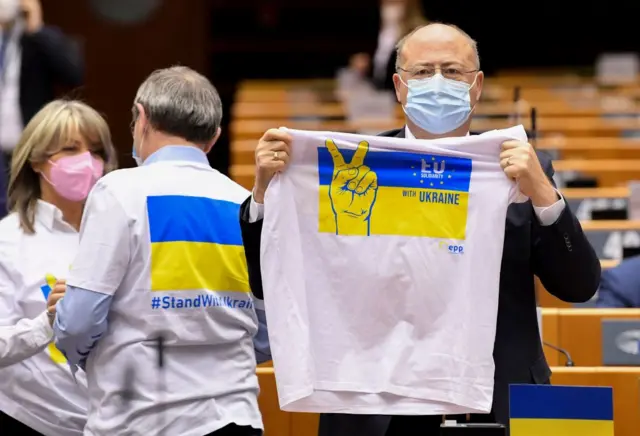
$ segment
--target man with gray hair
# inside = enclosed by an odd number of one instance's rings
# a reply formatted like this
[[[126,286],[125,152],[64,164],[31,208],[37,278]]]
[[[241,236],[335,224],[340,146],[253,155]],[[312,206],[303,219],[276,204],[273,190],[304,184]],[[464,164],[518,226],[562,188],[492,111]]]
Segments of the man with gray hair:
[[[520,190],[529,201],[511,204],[507,211],[500,282],[497,326],[494,348],[495,371],[492,409],[490,414],[473,414],[468,418],[474,423],[509,423],[508,389],[510,384],[548,384],[551,373],[543,352],[538,329],[534,275],[539,277],[545,289],[563,301],[572,302],[587,302],[596,292],[600,276],[600,263],[584,234],[579,223],[552,184],[553,169],[550,157],[535,151],[528,142],[506,141],[501,145],[500,164],[506,176],[518,182]],[[454,26],[433,23],[414,30],[399,42],[397,70],[393,78],[397,98],[406,114],[404,127],[380,134],[389,137],[427,140],[446,137],[461,137],[469,134],[474,110],[480,99],[484,79],[475,42],[465,33]],[[256,178],[252,196],[241,207],[241,221],[252,289],[257,294],[262,295],[261,258],[261,236],[265,205],[264,199],[271,180],[277,172],[285,171],[290,160],[292,138],[286,131],[273,129],[265,133],[256,148]],[[439,435],[443,409],[448,403],[434,405],[432,414],[424,416],[411,416],[323,414],[320,419],[319,436],[394,436],[412,434],[431,436]],[[396,398],[389,394],[385,399],[392,406]],[[466,422],[467,415],[448,417]],[[459,383],[474,383],[462,379]]]
[[[220,135],[221,102],[215,87],[204,77],[187,67],[174,67],[153,72],[139,88],[133,104],[133,154],[139,166],[110,173],[96,184],[87,201],[81,226],[79,252],[69,272],[64,302],[58,305],[54,329],[57,344],[74,370],[85,369],[89,387],[90,406],[85,435],[102,436],[121,434],[182,436],[227,435],[250,436],[262,434],[262,422],[257,400],[256,360],[264,360],[268,351],[262,302],[250,293],[238,217],[240,204],[250,193],[211,167],[206,156]]]

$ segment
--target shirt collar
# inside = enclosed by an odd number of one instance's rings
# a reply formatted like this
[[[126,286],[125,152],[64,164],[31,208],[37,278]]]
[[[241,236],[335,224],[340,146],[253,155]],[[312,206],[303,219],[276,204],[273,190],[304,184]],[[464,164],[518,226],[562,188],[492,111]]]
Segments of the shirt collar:
[[[407,125],[405,125],[405,138],[408,139],[416,139],[414,135],[412,133]],[[466,136],[470,136],[470,135],[469,131]]]
[[[63,223],[71,228],[64,220],[61,210],[52,204],[49,203],[42,200],[38,199],[36,204],[35,219],[39,222],[49,230],[53,230],[56,222]]]
[[[143,162],[143,166],[159,162],[174,161],[184,161],[209,165],[209,162],[206,155],[202,150],[192,146],[178,145],[172,145],[170,146],[165,146],[159,149],[152,154]]]

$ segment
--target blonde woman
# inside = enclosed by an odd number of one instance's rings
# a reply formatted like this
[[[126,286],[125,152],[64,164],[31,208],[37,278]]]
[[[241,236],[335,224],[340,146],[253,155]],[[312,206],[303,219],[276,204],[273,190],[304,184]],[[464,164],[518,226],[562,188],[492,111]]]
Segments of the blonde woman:
[[[27,125],[13,154],[8,191],[8,199],[11,213],[0,222],[0,368],[0,427],[2,434],[64,436],[82,435],[88,403],[86,384],[79,373],[75,382],[63,355],[53,346],[51,325],[56,300],[64,290],[64,279],[78,248],[78,233],[85,201],[91,188],[104,173],[116,167],[116,156],[107,123],[95,110],[81,102],[57,100],[50,103],[38,112]]]

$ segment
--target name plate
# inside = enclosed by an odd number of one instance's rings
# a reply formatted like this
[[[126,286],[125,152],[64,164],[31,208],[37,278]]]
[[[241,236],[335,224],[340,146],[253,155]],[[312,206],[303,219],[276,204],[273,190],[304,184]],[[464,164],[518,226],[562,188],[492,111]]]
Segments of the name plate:
[[[640,366],[640,320],[602,319],[602,345],[603,365],[614,366]]]

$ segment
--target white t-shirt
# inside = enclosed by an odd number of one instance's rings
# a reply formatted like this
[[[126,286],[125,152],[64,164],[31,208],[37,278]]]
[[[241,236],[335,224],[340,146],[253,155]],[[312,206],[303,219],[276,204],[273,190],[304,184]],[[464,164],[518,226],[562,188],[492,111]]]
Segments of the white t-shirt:
[[[500,271],[507,207],[511,202],[523,200],[516,184],[507,178],[499,164],[500,144],[509,139],[526,140],[525,130],[521,126],[474,136],[429,141],[323,132],[290,131],[294,138],[290,168],[273,180],[266,193],[261,258],[266,311],[280,405],[284,411],[363,414],[436,414],[487,413],[491,409],[494,382],[493,348],[496,328]]]
[[[257,321],[249,286],[239,224],[239,205],[250,195],[247,191],[207,165],[185,161],[161,161],[135,168],[115,171],[100,179],[89,196],[82,221],[79,253],[67,281],[69,285],[113,296],[108,319],[108,330],[90,353],[86,365],[90,404],[85,436],[165,434],[187,436],[202,436],[231,423],[263,428],[257,401],[258,387],[255,357],[252,339],[257,330]],[[132,400],[123,404],[121,393],[126,386],[128,368],[135,372]],[[165,339],[164,371],[158,369],[157,338],[162,333]]]
[[[4,326],[14,325],[21,319],[41,319],[48,324],[47,318],[42,316],[46,309],[46,296],[51,289],[46,276],[51,275],[65,280],[78,248],[78,232],[63,220],[61,211],[49,203],[38,201],[35,218],[35,234],[29,235],[21,230],[17,213],[12,213],[0,221],[0,324]],[[43,434],[53,436],[81,436],[86,420],[88,397],[84,374],[78,374],[76,383],[62,354],[50,343],[46,349],[26,359],[0,370],[0,410],[15,419]],[[34,341],[33,348],[41,348],[41,341]],[[44,327],[52,339],[52,331],[46,323]]]

